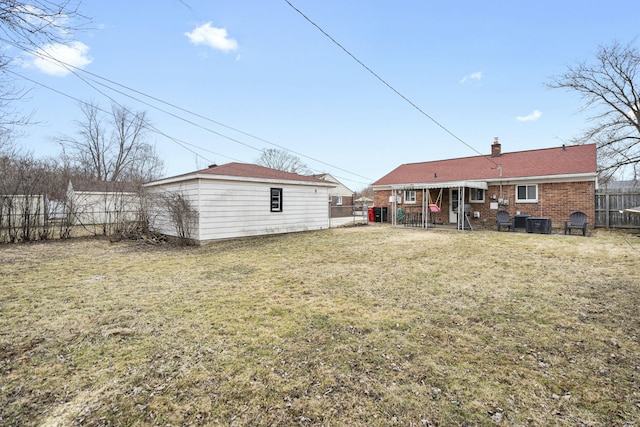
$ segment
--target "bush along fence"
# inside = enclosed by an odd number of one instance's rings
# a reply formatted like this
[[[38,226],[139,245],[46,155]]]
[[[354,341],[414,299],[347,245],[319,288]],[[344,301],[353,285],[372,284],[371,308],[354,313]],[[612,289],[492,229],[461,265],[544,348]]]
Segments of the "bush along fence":
[[[126,235],[145,230],[147,226],[141,220],[138,212],[108,211],[110,212],[93,212],[85,213],[102,219],[98,221],[87,220],[86,216],[81,220],[71,215],[60,218],[52,217],[46,213],[0,213],[0,243],[15,243],[87,236],[103,236]]]
[[[128,232],[132,229],[140,227],[145,218],[140,209],[119,209],[115,208],[98,210],[76,209],[70,204],[51,202],[41,195],[14,195],[10,196],[0,196],[0,243],[13,243],[92,235],[111,235]]]

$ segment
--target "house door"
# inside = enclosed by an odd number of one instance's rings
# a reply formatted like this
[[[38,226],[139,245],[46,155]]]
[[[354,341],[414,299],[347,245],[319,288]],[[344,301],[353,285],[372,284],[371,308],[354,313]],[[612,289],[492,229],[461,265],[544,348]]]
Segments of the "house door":
[[[458,223],[458,214],[459,192],[459,188],[450,188],[449,195],[449,223]]]

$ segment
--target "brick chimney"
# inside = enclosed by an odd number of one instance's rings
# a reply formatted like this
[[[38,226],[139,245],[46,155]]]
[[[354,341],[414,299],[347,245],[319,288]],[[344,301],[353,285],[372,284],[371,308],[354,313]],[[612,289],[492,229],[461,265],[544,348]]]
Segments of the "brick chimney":
[[[494,157],[500,157],[501,155],[501,145],[498,141],[498,137],[495,137],[494,141],[491,147],[491,156]]]

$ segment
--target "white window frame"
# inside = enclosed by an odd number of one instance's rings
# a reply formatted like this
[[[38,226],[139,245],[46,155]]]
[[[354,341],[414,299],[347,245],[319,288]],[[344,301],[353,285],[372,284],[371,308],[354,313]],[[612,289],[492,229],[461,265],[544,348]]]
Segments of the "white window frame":
[[[539,199],[539,193],[538,184],[519,184],[515,186],[515,191],[516,203],[537,203]],[[526,187],[526,198],[519,198],[519,187]],[[535,189],[535,198],[530,198],[529,188],[531,187]]]
[[[343,203],[343,197],[341,196],[336,196],[336,204],[337,206],[341,206]]]
[[[485,193],[486,193],[484,189],[474,188],[470,188],[469,191],[469,202],[472,203],[484,203],[485,201]],[[473,199],[472,197],[475,192],[476,196],[478,191],[482,195],[482,199]]]
[[[414,190],[405,190],[404,193],[404,203],[407,204],[415,204],[417,199],[416,191]]]

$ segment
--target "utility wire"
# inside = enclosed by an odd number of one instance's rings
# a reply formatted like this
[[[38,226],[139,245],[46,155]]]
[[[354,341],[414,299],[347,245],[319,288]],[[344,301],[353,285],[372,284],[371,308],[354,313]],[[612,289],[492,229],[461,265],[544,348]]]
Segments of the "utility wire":
[[[372,179],[355,173],[304,154],[238,129],[214,120],[202,115],[186,109],[126,86],[79,68],[79,71],[96,77],[112,84],[143,96],[165,105],[223,127],[286,151],[341,171],[357,177],[372,181]],[[263,151],[251,145],[201,125],[144,101],[130,95],[93,79],[90,79],[95,83],[128,97],[151,107],[157,110],[209,132],[217,135],[257,151]]]
[[[463,140],[434,118],[423,110],[369,67],[359,59],[305,14],[288,0],[284,0],[289,6],[324,35],[349,56],[377,79],[419,112],[430,120],[448,134],[475,152],[495,165],[498,166],[498,164],[486,156],[469,144]]]
[[[151,124],[148,127],[154,132],[174,142],[183,148],[210,163],[215,163],[201,154],[187,147],[187,146],[238,162],[242,162],[242,160],[237,159],[179,139],[167,134]],[[172,113],[159,108],[141,100],[96,81],[92,80],[97,84],[128,97],[136,101],[144,104],[196,126],[219,135],[223,137],[247,146],[255,150],[260,151],[260,150],[229,137],[225,135],[191,122]],[[87,106],[91,105],[103,113],[110,114],[107,110],[91,104],[35,80],[10,70],[6,72],[28,81]],[[110,97],[87,82],[81,77],[77,76],[84,82],[114,103],[122,108],[126,108]],[[334,177],[360,184],[369,185],[369,183],[355,180],[337,175]],[[316,172],[321,172],[323,171],[311,169]]]
[[[1,40],[30,54],[58,64],[66,69],[101,94],[117,104],[115,100],[103,92],[99,90],[78,74],[80,72],[91,76],[122,88],[178,110],[210,122],[286,151],[351,175],[367,180],[369,182],[361,182],[346,178],[342,178],[354,182],[367,185],[373,180],[369,178],[293,150],[214,120],[194,112],[165,101],[109,79],[66,63],[53,57],[45,52],[41,51],[37,52],[1,38]],[[155,109],[194,126],[259,152],[263,151],[261,149],[204,126],[145,101],[139,99],[105,84],[94,79],[88,79],[93,82],[122,95]],[[201,149],[203,149],[192,144],[187,144]],[[229,158],[228,156],[220,155]]]
[[[203,148],[171,136],[163,132],[153,125],[149,125],[150,129],[156,133],[167,138],[193,154],[206,160],[211,163],[212,161],[206,158],[199,153],[188,147],[193,147],[199,150],[208,152],[215,155],[224,157],[236,161],[241,161],[231,157]],[[104,113],[108,114],[110,112],[96,105],[92,105],[87,102],[42,83],[11,70],[5,70],[6,72],[49,90],[53,92],[87,106],[92,106]],[[114,103],[122,107],[121,105],[114,101]]]

